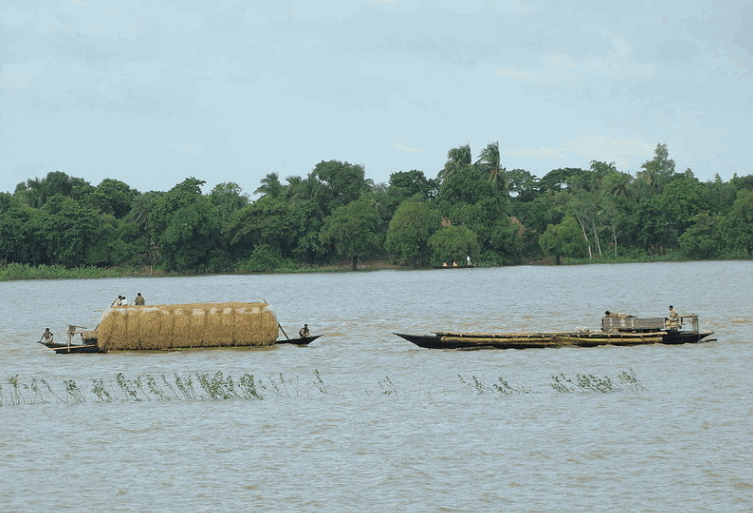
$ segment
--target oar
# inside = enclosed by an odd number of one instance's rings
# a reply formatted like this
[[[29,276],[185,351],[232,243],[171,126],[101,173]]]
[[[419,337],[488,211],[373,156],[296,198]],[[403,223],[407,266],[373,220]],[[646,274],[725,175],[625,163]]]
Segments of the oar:
[[[278,326],[279,328],[285,336],[287,340],[290,340],[290,338],[286,333],[284,329],[282,327],[278,321]]]

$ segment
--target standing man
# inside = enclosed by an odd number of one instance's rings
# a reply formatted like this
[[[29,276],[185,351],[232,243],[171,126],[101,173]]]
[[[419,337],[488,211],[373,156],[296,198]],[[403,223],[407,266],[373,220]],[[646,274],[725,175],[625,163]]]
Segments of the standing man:
[[[666,320],[666,324],[667,328],[671,329],[675,329],[679,328],[680,324],[680,317],[678,313],[671,304],[669,307],[669,314]]]

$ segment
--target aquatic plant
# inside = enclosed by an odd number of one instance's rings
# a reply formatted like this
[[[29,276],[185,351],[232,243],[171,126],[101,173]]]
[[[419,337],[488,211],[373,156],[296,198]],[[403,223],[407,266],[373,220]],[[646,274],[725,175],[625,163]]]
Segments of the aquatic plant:
[[[496,392],[504,395],[508,395],[516,393],[528,393],[528,390],[519,386],[512,386],[500,376],[496,382],[490,386],[485,385],[482,381],[475,376],[472,376],[473,383],[467,382],[460,374],[459,376],[460,382],[480,394],[488,392]]]
[[[64,380],[65,387],[69,401],[67,402],[75,402],[80,403],[87,402],[81,390],[75,382],[74,380]]]
[[[381,389],[381,393],[384,395],[390,395],[397,394],[398,392],[396,387],[389,377],[390,376],[386,376],[386,377],[378,383]]]
[[[314,386],[323,394],[325,395],[329,395],[329,393],[317,368],[314,372],[316,378],[314,382]]]
[[[590,391],[602,393],[614,392],[628,390],[646,390],[639,381],[632,370],[621,373],[618,377],[619,383],[615,383],[607,376],[600,378],[592,374],[576,374],[575,379],[567,377],[563,374],[552,376],[552,380],[551,387],[558,392],[586,392]]]
[[[253,375],[247,373],[240,377],[240,385],[242,393],[242,397],[246,399],[250,399],[252,398],[259,399],[263,398],[256,388],[255,380]]]

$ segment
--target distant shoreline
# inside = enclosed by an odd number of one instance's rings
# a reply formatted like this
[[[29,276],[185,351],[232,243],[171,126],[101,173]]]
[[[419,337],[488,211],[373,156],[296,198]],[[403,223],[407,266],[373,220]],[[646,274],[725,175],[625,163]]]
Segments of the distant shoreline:
[[[131,277],[181,277],[216,275],[290,274],[328,273],[352,272],[349,260],[334,264],[305,267],[294,269],[282,269],[258,271],[235,271],[204,273],[197,272],[193,273],[170,272],[145,266],[138,268],[116,267],[103,269],[99,268],[78,268],[70,269],[60,266],[30,266],[26,264],[8,264],[0,267],[0,282],[7,281],[82,279],[126,278]],[[572,259],[563,260],[561,266],[599,264],[613,264],[671,262],[688,262],[697,261],[663,255],[659,258],[636,260]],[[424,270],[435,269],[431,266],[417,267],[393,264],[383,259],[364,259],[359,261],[356,271],[399,270]],[[555,266],[553,257],[539,260],[524,262],[520,264],[507,266],[475,266],[470,268],[512,267],[519,265],[528,266]],[[723,259],[727,260],[748,260],[746,259]]]

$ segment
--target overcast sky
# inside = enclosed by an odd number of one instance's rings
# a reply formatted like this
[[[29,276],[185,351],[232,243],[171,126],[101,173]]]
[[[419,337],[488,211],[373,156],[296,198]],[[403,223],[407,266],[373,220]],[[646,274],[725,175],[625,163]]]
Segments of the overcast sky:
[[[204,192],[223,182],[234,182],[251,195],[267,172],[305,177],[320,160],[337,160],[364,165],[367,178],[386,183],[391,173],[419,169],[432,179],[443,166],[449,149],[469,143],[475,160],[484,146],[498,140],[503,167],[524,169],[539,177],[562,166],[588,168],[592,159],[616,163],[618,169],[635,175],[660,142],[666,144],[679,172],[690,168],[701,181],[753,174],[753,1],[593,1],[359,0],[189,1],[3,0],[0,13],[0,191],[13,192],[17,183],[58,170],[98,185],[105,177],[118,179],[141,191],[166,191],[189,176],[207,181]]]

